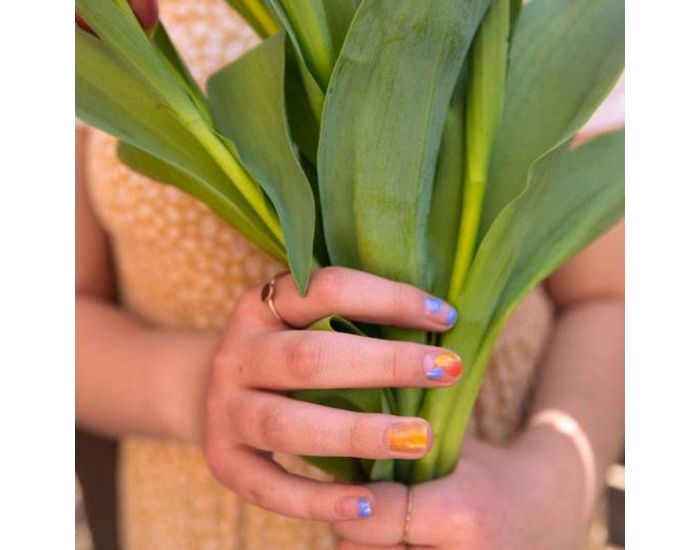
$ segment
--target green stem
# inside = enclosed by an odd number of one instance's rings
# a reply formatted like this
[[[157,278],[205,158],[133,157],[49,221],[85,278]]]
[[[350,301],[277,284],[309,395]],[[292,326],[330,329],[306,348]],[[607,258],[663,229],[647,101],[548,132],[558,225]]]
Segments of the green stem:
[[[463,207],[456,253],[448,294],[451,303],[459,304],[460,300],[478,244],[478,237],[491,154],[503,107],[510,26],[510,0],[494,0],[484,18],[473,44],[468,65],[469,73],[466,112],[466,167],[464,179]],[[432,425],[435,437],[433,451],[414,465],[412,478],[414,482],[425,481],[445,474],[453,468],[459,456],[462,440],[488,360],[491,347],[482,341],[483,334],[472,333],[470,342],[459,342],[457,349],[468,351],[462,355],[468,370],[458,384],[449,389],[428,391],[421,413]]]
[[[510,0],[495,0],[486,14],[474,41],[468,65],[469,71],[466,113],[466,164],[462,215],[455,259],[447,299],[455,304],[464,287],[470,266],[476,249],[491,153],[502,113],[508,51],[508,40],[510,28]]]
[[[334,49],[323,0],[279,0],[288,18],[310,67],[320,87],[325,90],[328,84],[333,67],[334,59]]]
[[[233,182],[250,205],[281,245],[285,242],[282,228],[278,217],[261,188],[252,180],[245,169],[231,152],[206,125],[202,124],[192,128],[192,132],[217,163]]]

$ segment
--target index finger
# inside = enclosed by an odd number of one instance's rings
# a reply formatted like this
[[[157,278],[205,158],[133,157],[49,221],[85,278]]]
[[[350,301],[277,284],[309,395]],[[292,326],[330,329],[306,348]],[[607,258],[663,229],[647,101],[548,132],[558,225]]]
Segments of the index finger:
[[[305,327],[329,315],[339,315],[356,321],[429,331],[442,332],[451,328],[457,320],[457,310],[444,301],[418,288],[352,269],[339,267],[329,267],[318,270],[312,274],[308,292],[305,297],[300,294],[290,276],[284,276],[277,281],[273,298],[275,307],[281,317],[289,324],[295,327]]]

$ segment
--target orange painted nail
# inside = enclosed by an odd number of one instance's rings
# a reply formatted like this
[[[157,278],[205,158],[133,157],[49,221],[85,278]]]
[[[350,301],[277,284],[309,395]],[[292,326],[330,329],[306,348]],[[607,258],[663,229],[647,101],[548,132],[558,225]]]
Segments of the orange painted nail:
[[[404,453],[422,453],[427,449],[429,442],[429,427],[424,423],[420,423],[414,422],[412,423],[405,423],[397,424],[389,428],[387,432],[387,440],[389,448],[394,451]]]

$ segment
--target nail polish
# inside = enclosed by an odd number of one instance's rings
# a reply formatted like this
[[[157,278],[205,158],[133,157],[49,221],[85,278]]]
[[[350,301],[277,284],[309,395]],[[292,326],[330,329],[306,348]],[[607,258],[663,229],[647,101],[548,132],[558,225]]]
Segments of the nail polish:
[[[372,517],[373,511],[372,505],[368,498],[358,498],[357,503],[359,517],[364,518]]]
[[[442,324],[453,326],[457,319],[457,313],[456,309],[437,297],[427,297],[424,303],[425,307],[424,308],[426,316]]]
[[[406,453],[422,453],[427,449],[429,442],[429,427],[424,423],[413,422],[415,423],[406,423],[396,424],[388,429],[387,434],[387,442],[390,449],[397,452]]]
[[[371,501],[365,497],[345,497],[340,500],[337,508],[339,513],[342,518],[347,519],[368,518],[372,516],[373,512],[373,507]]]
[[[459,377],[462,371],[462,363],[460,357],[451,352],[444,351],[434,352],[426,354],[423,362],[423,366],[426,376],[429,380],[443,382],[450,382]]]

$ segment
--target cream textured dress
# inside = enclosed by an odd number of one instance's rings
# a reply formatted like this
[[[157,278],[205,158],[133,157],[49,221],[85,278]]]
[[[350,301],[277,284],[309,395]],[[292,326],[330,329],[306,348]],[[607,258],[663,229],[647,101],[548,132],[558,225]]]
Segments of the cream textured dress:
[[[94,208],[111,239],[123,305],[152,325],[200,330],[223,329],[239,295],[247,288],[267,280],[282,268],[215,216],[207,207],[177,190],[131,172],[116,159],[114,139],[93,130],[89,150],[89,189]],[[119,480],[122,536],[126,548],[133,550],[306,549],[328,549],[334,547],[334,538],[325,524],[288,519],[246,504],[213,480],[199,450],[173,443],[127,438],[122,445]],[[542,289],[532,293],[512,317],[499,341],[477,408],[474,430],[493,441],[506,441],[517,429],[536,364],[546,344],[551,324],[551,307]],[[196,79],[202,84],[209,74],[255,45],[259,39],[223,0],[160,0],[162,19]],[[294,457],[285,457],[281,460],[291,469],[311,475],[313,470]]]

